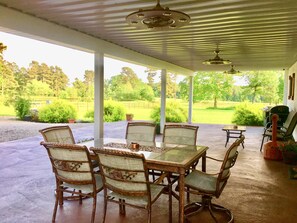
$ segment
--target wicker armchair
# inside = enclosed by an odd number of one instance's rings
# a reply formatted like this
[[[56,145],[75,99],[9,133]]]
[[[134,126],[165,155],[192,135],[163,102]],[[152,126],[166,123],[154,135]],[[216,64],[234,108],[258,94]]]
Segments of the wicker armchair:
[[[127,125],[126,131],[126,135],[125,137],[127,141],[127,143],[131,143],[132,142],[137,143],[141,145],[148,146],[155,146],[156,125],[156,124],[148,122],[128,122]]]
[[[170,144],[187,145],[196,146],[197,144],[197,135],[199,127],[200,126],[196,126],[187,124],[169,124],[169,123],[164,125],[163,136],[162,142],[166,144]],[[174,174],[171,174],[167,173],[166,178],[167,176],[168,183],[172,185],[178,180],[179,176]],[[198,161],[192,165],[191,169],[195,169],[198,163]],[[187,193],[187,198],[189,201],[189,193]],[[186,173],[187,174],[189,173],[189,169]],[[161,174],[159,173],[155,173],[156,175]],[[178,187],[176,187],[176,190],[178,190]],[[164,173],[162,173],[164,177]]]
[[[196,170],[193,170],[190,174],[186,176],[185,181],[185,191],[192,194],[202,195],[202,202],[197,202],[189,204],[185,206],[185,216],[188,217],[196,213],[198,214],[202,212],[205,208],[209,211],[212,218],[213,218],[214,222],[218,222],[217,216],[226,218],[227,222],[233,222],[234,220],[233,215],[231,211],[221,206],[212,203],[212,198],[214,197],[219,198],[231,174],[230,170],[234,165],[236,161],[238,154],[237,148],[245,138],[242,135],[241,138],[237,139],[230,147],[226,152],[224,160],[220,160],[209,157],[208,158],[222,163],[219,173],[213,174],[207,173]],[[210,220],[205,222],[211,222]],[[220,213],[220,215],[217,214]]]
[[[68,144],[74,144],[76,143],[71,129],[68,125],[60,125],[62,126],[57,126],[49,127],[39,130],[39,131],[43,137],[44,141],[47,142],[57,143]],[[73,196],[72,194],[68,196],[63,196],[63,193],[61,197],[60,195],[60,199],[69,200],[73,200],[77,199],[77,196]],[[95,169],[99,167],[96,159],[93,159],[91,160],[93,168]]]
[[[63,126],[55,126],[46,128],[39,130],[39,131],[43,137],[45,142],[51,142],[62,143],[71,144],[75,144],[75,140],[72,132],[70,127],[67,125]]]
[[[125,214],[125,207],[126,205],[147,210],[148,219],[147,222],[151,222],[151,209],[152,205],[167,188],[167,186],[156,184],[151,184],[148,179],[148,171],[144,155],[130,152],[110,149],[102,149],[90,148],[98,155],[100,171],[102,173],[102,177],[104,190],[104,210],[103,221],[104,223],[106,218],[107,202],[114,202],[119,205],[120,214]],[[171,191],[169,191],[169,217],[171,220]]]
[[[52,219],[52,222],[55,222],[58,204],[63,206],[63,193],[68,193],[73,194],[79,197],[79,202],[82,203],[82,197],[89,197],[93,198],[93,204],[91,222],[94,222],[96,209],[97,193],[103,189],[102,179],[100,175],[95,173],[93,170],[89,152],[87,147],[70,144],[66,144],[52,143],[40,142],[46,148],[56,179],[56,191],[57,193],[54,208]]]
[[[163,143],[170,144],[190,145],[196,145],[197,137],[197,131],[198,133],[199,126],[190,125],[178,124],[165,124],[163,134]]]

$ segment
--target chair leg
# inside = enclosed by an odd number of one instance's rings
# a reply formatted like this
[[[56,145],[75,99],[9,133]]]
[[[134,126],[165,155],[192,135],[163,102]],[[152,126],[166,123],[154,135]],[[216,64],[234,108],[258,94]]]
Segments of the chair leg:
[[[214,213],[214,211],[216,211],[223,212],[228,219],[228,223],[230,223],[234,222],[233,213],[232,215],[231,211],[219,205],[213,204],[211,201],[212,198],[208,196],[203,196],[202,198],[202,202],[198,202],[189,204],[185,206],[184,212],[186,217],[189,217],[193,215],[198,214],[207,208],[210,214],[210,215],[215,222],[218,223],[218,221]]]
[[[152,174],[153,181],[155,181],[155,174],[154,170],[151,170],[151,174]]]
[[[82,204],[82,197],[81,193],[82,193],[80,189],[79,192],[80,193],[79,196],[79,204]]]
[[[59,205],[62,206],[63,204],[64,197],[63,195],[63,191],[59,190],[58,189],[62,183],[63,182],[60,182],[56,177],[56,187],[55,194],[57,198],[58,196],[59,200]]]
[[[119,199],[119,203],[120,201],[119,206],[119,210],[121,215],[125,215],[125,200],[121,199]]]
[[[54,209],[53,211],[52,222],[55,222],[56,217],[57,209],[59,202],[60,198],[61,199],[59,195],[60,195],[60,193],[58,190],[56,195]]]
[[[187,188],[187,193],[186,191],[187,195],[187,202],[191,201],[190,200],[190,193],[188,192],[189,188]]]
[[[93,203],[92,214],[91,223],[94,223],[96,210],[97,195],[98,194],[94,193],[93,198]]]
[[[149,207],[147,211],[148,211],[148,214],[147,223],[151,223],[151,207]]]
[[[211,216],[215,221],[217,223],[218,223],[218,222],[212,210],[212,205],[210,204],[209,203],[208,208]]]
[[[104,210],[103,219],[103,223],[105,223],[107,208],[107,193],[105,189],[104,191]]]
[[[262,152],[262,149],[264,141],[265,135],[263,134],[262,142],[261,143],[260,152]]]
[[[169,203],[169,222],[172,222],[172,185],[168,185],[168,189]]]

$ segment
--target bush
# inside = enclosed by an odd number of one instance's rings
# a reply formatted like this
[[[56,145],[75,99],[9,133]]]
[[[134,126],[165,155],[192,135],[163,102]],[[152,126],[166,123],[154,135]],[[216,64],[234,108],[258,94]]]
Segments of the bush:
[[[18,98],[15,103],[15,109],[17,117],[18,117],[23,120],[26,115],[29,115],[31,104],[30,100],[22,98]]]
[[[187,120],[187,115],[186,111],[177,103],[171,102],[166,105],[166,120],[164,121],[169,122],[177,123],[186,122]],[[159,124],[160,122],[160,106],[159,106],[157,107],[156,107],[152,110],[151,117],[154,121],[155,123]]]
[[[84,116],[84,117],[93,122],[94,120],[94,110],[90,110],[92,111],[87,111],[85,115]]]
[[[107,101],[105,102],[104,103],[104,122],[111,122],[120,121],[125,119],[125,108],[119,103],[112,101]],[[94,121],[94,111],[90,111],[85,114],[85,118],[88,118]]]
[[[232,122],[238,125],[257,126],[262,126],[263,124],[263,113],[261,109],[263,107],[260,105],[256,105],[249,103],[245,102],[240,104],[236,107],[234,115],[232,119]]]
[[[63,123],[68,122],[69,119],[75,119],[76,117],[76,111],[74,107],[69,103],[63,101],[57,100],[59,101],[55,101],[51,104],[47,105],[43,107],[39,110],[39,120],[43,122],[54,123]]]

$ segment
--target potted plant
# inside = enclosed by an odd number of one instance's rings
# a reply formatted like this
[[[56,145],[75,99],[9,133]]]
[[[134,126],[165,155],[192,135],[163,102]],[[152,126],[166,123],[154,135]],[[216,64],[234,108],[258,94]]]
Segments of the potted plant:
[[[133,121],[133,117],[134,115],[130,113],[127,113],[126,116],[126,121]]]
[[[297,143],[293,141],[289,141],[279,146],[279,148],[282,152],[283,159],[284,163],[288,164],[293,165],[297,164]]]
[[[71,118],[69,120],[68,118],[68,123],[75,123],[75,119]]]

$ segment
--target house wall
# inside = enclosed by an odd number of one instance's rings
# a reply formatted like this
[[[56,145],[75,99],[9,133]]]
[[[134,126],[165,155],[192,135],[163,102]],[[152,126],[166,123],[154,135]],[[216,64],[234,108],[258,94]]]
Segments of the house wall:
[[[296,88],[297,82],[296,84],[297,74],[297,60],[289,69],[287,73],[286,71],[286,75],[285,79],[288,86],[287,89],[287,104],[289,107],[291,112],[291,110],[292,110],[297,112],[297,93]],[[289,87],[290,89],[289,82],[289,76],[293,74],[294,73],[295,73],[294,86],[293,91],[294,89],[294,98],[293,100],[288,98],[289,94]],[[294,133],[294,137],[297,141],[297,128],[296,127]]]

